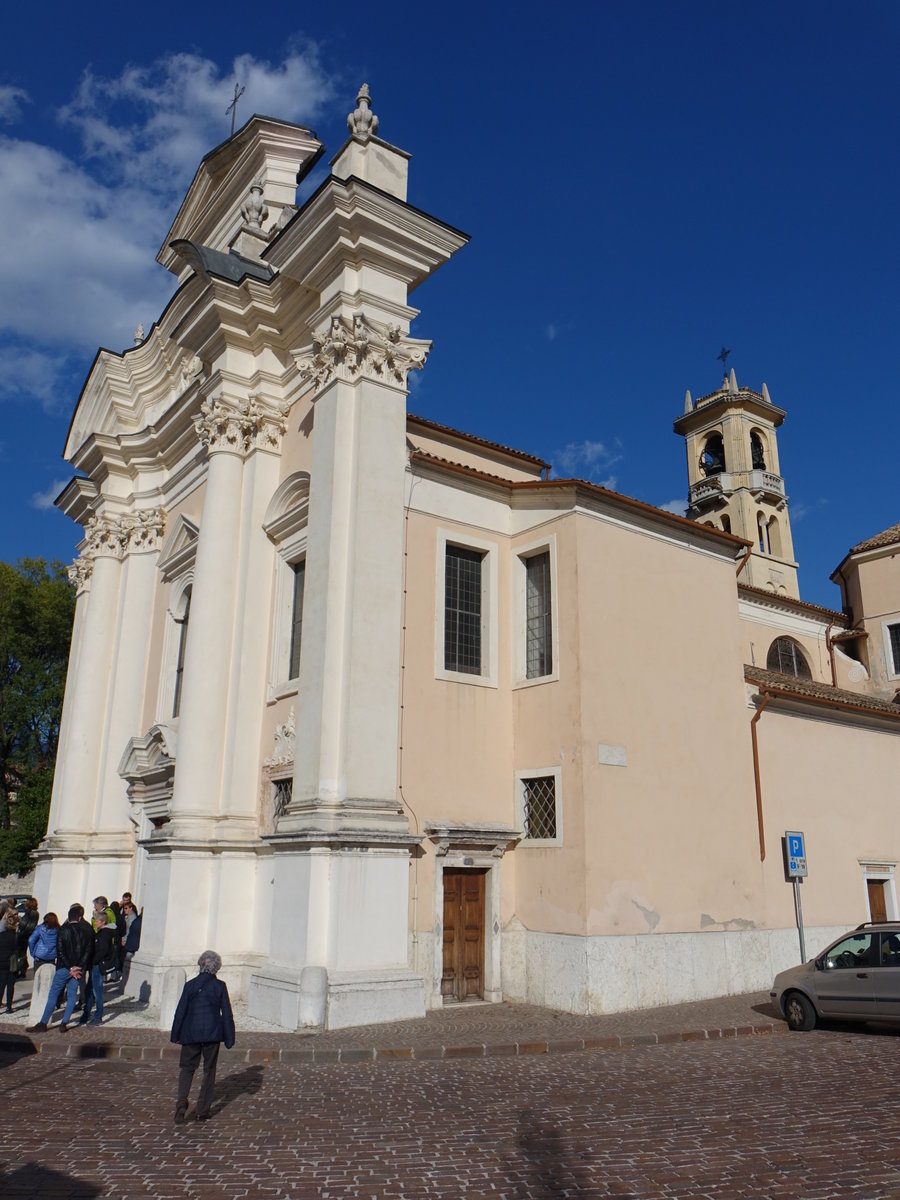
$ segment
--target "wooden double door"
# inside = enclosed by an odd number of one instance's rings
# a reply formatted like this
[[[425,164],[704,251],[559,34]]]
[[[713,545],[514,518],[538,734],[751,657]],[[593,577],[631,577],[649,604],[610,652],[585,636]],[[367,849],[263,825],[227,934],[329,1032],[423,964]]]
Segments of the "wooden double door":
[[[461,1001],[484,998],[486,870],[451,868],[443,870],[443,968],[441,986],[441,994],[445,1002]]]

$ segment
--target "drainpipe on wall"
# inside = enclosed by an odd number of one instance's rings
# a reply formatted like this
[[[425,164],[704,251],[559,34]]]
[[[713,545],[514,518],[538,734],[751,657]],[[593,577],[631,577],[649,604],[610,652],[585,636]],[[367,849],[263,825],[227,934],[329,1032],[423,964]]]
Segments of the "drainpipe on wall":
[[[759,719],[771,700],[771,694],[761,685],[757,685],[764,697],[751,720],[751,732],[756,799],[760,853],[760,862],[764,861],[766,853],[760,772],[759,763],[757,731],[756,726]]]
[[[736,575],[738,578],[749,560],[753,552],[753,546],[750,545],[741,560],[736,569]]]

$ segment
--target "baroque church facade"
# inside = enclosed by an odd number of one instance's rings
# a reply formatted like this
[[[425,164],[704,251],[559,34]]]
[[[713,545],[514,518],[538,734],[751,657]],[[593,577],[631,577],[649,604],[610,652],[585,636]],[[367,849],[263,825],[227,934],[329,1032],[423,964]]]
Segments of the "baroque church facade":
[[[178,283],[159,321],[125,353],[98,352],[74,414],[64,454],[77,473],[56,503],[85,530],[73,572],[78,598],[49,828],[38,852],[35,890],[43,909],[130,888],[146,915],[129,987],[159,996],[167,970],[191,965],[208,944],[222,953],[224,976],[252,1013],[284,1026],[345,1026],[406,1017],[464,999],[528,1001],[577,1012],[606,1012],[762,988],[798,955],[793,893],[785,881],[779,838],[786,829],[805,831],[811,868],[802,893],[809,946],[854,923],[898,913],[900,716],[900,525],[857,545],[837,567],[841,613],[801,601],[776,435],[786,412],[730,375],[674,421],[687,446],[689,509],[684,519],[584,481],[553,478],[541,459],[407,413],[408,372],[424,367],[430,343],[410,336],[410,293],[466,243],[465,235],[407,203],[408,155],[382,139],[364,86],[328,178],[299,209],[295,187],[325,152],[309,129],[257,116],[202,161],[157,258]]]

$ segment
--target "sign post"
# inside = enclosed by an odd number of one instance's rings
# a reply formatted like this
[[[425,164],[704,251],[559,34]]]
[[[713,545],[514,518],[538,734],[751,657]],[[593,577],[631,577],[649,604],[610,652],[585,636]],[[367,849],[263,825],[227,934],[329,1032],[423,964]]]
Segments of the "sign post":
[[[795,906],[799,937],[801,962],[806,962],[806,956],[800,888],[800,881],[808,875],[804,832],[785,831],[783,845],[786,879],[793,883]]]

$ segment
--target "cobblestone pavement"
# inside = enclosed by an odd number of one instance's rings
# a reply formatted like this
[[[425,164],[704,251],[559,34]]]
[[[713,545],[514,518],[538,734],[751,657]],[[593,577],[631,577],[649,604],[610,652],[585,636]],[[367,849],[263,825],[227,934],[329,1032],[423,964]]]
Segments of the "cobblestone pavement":
[[[900,1198],[900,1108],[896,1100],[900,1047],[896,1032],[863,1028],[798,1034],[686,1040],[554,1054],[286,1065],[242,1060],[223,1052],[212,1121],[172,1126],[176,1062],[166,1059],[88,1058],[49,1053],[0,1056],[0,1090],[5,1114],[0,1145],[0,1197],[111,1197],[117,1200],[230,1200],[236,1198],[464,1197],[468,1200],[584,1196],[636,1200],[782,1198],[824,1200]]]

